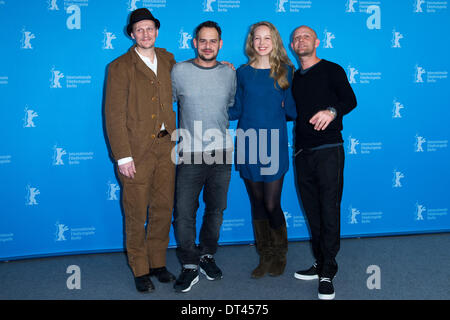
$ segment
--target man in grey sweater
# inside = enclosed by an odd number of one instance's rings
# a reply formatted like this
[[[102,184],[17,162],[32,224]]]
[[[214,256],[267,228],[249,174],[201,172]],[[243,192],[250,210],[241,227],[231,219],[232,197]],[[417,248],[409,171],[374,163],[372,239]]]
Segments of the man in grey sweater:
[[[208,280],[222,279],[222,271],[217,267],[213,255],[217,252],[220,229],[223,221],[223,213],[227,204],[227,195],[231,173],[231,155],[233,147],[231,138],[227,131],[229,125],[227,108],[233,105],[236,88],[235,70],[215,60],[222,45],[221,30],[216,22],[208,21],[199,25],[195,31],[194,46],[197,50],[197,58],[176,64],[171,73],[174,100],[179,104],[179,139],[178,151],[180,158],[177,167],[175,192],[174,229],[177,242],[177,255],[182,265],[182,271],[174,286],[177,292],[188,292],[199,279],[199,271],[207,276]],[[196,212],[199,206],[199,195],[202,190],[205,207],[199,238],[199,246],[196,245]]]

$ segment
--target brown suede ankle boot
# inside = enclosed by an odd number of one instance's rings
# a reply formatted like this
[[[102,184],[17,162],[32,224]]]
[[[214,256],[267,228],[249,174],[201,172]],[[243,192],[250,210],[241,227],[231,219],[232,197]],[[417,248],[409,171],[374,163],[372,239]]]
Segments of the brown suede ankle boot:
[[[263,277],[267,273],[272,262],[272,239],[270,231],[269,220],[253,220],[253,226],[257,251],[259,255],[259,265],[251,272],[251,277],[256,279]]]
[[[286,266],[287,261],[286,256],[288,249],[287,229],[285,224],[278,228],[279,229],[274,229],[270,228],[272,237],[273,249],[273,256],[272,261],[269,268],[269,272],[270,276],[279,276],[283,274]]]

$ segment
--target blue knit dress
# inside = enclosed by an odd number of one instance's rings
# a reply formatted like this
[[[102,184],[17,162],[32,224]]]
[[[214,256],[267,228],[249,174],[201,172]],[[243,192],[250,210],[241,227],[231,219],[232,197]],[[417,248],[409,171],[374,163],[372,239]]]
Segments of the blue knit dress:
[[[277,84],[274,88],[274,79],[270,77],[270,69],[256,69],[249,65],[244,65],[237,69],[237,87],[234,106],[228,109],[229,120],[239,120],[236,134],[235,157],[235,166],[241,177],[256,182],[271,182],[279,179],[289,170],[289,156],[288,147],[287,120],[295,120],[297,116],[295,103],[291,91],[291,86],[283,91]],[[292,71],[289,66],[288,80],[291,85],[292,81]]]

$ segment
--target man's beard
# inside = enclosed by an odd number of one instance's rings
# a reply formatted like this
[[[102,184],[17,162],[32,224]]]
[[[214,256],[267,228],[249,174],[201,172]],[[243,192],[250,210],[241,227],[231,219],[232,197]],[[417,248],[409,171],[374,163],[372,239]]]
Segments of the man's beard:
[[[217,56],[218,55],[215,55],[210,58],[205,57],[205,56],[200,53],[198,53],[198,57],[202,60],[206,62],[210,62],[216,60]]]

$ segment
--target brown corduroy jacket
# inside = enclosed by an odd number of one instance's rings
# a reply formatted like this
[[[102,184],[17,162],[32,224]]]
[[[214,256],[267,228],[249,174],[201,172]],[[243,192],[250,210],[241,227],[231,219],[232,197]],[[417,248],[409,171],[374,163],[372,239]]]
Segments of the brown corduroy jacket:
[[[108,70],[105,104],[105,115],[106,129],[113,157],[116,161],[122,158],[131,157],[135,160],[139,160],[152,145],[163,123],[170,134],[175,128],[175,113],[172,107],[172,93],[170,73],[175,62],[173,54],[161,48],[155,48],[157,59],[157,76],[151,71],[137,54],[133,45],[129,51],[110,63]]]

